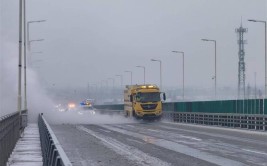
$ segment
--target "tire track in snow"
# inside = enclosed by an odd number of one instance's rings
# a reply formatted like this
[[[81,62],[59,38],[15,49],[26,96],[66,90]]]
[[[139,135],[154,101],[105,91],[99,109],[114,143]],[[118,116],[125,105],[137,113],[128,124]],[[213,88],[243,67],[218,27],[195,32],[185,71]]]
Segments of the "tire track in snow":
[[[149,155],[141,151],[134,147],[124,144],[120,142],[115,139],[105,136],[99,133],[93,131],[83,126],[77,126],[76,128],[81,131],[83,131],[93,136],[101,141],[106,146],[117,153],[118,154],[128,158],[128,159],[133,161],[139,165],[145,166],[149,165],[153,166],[157,165],[158,166],[170,166],[171,164],[161,160],[155,157]]]
[[[197,149],[191,148],[185,145],[179,144],[179,143],[163,139],[157,138],[147,135],[134,132],[125,129],[119,128],[118,127],[120,126],[114,126],[100,125],[100,126],[112,131],[118,132],[132,137],[140,139],[157,146],[174,151],[180,153],[209,162],[218,165],[241,166],[246,165],[246,164],[226,158],[202,151]],[[150,138],[147,140],[145,139]]]

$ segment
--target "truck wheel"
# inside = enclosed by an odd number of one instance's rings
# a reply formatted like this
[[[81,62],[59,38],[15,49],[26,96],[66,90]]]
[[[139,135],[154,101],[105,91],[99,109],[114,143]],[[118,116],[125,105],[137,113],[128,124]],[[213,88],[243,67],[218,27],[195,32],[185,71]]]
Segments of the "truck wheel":
[[[135,110],[133,110],[132,113],[133,117],[136,117]]]
[[[126,111],[124,115],[126,117],[128,117],[128,111]]]
[[[161,121],[162,117],[163,116],[160,116],[156,118],[156,121]]]

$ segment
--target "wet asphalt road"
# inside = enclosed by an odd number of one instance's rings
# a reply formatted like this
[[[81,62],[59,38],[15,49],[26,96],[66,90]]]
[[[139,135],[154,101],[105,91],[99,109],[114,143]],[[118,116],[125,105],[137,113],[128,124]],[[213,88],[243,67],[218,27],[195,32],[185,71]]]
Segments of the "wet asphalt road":
[[[78,124],[52,125],[52,128],[66,153],[74,166],[88,166],[92,165],[101,166],[107,166],[114,165],[119,166],[160,165],[188,165],[192,166],[197,165],[203,166],[220,165],[226,166],[231,165],[235,166],[242,165],[252,165],[267,166],[267,132],[261,132],[214,127],[162,122],[146,122],[141,121],[121,124],[101,124],[97,125],[91,124]]]

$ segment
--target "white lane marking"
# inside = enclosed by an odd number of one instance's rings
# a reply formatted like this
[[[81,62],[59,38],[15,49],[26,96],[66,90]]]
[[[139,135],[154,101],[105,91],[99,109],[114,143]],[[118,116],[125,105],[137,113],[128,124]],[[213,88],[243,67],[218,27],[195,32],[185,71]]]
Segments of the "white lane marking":
[[[181,135],[180,137],[186,138],[198,141],[202,141],[203,140],[198,138],[187,136],[185,136]]]
[[[173,122],[164,121],[160,123],[170,124],[178,126],[189,126],[199,128],[213,129],[220,130],[230,131],[234,131],[242,133],[250,134],[253,133],[255,135],[265,135],[266,137],[267,133],[267,132],[263,131],[259,131],[249,130],[234,128],[227,128],[220,126],[207,126],[199,124],[182,123],[174,122]]]
[[[98,129],[107,133],[108,133],[112,132],[107,130],[102,129]]]
[[[257,141],[249,139],[233,136],[218,134],[212,134],[212,132],[203,132],[199,130],[195,129],[184,129],[172,127],[168,127],[163,125],[161,127],[163,128],[170,129],[178,131],[182,131],[191,133],[195,133],[201,135],[201,134],[213,137],[216,137],[228,139],[239,141],[251,143],[251,142],[263,145],[264,147],[266,144],[266,142],[261,141]]]
[[[91,135],[100,140],[106,146],[117,153],[118,154],[127,157],[127,159],[131,160],[135,162],[139,165],[147,166],[148,165],[155,166],[153,165],[164,166],[170,166],[171,164],[154,157],[147,154],[143,152],[132,146],[129,146],[118,141],[117,140],[110,137],[107,137],[101,134],[95,132],[89,129],[82,126],[77,126],[77,129],[86,132]]]
[[[150,129],[145,129],[147,130],[155,132],[158,132],[158,130]]]
[[[177,133],[178,138],[179,137],[185,138],[197,141],[202,141],[202,139],[194,137],[181,135],[180,134],[178,135]],[[156,132],[165,132],[167,131],[157,130],[151,129],[147,129],[145,130]],[[134,126],[128,125],[126,126],[132,127]],[[116,126],[118,126],[117,124]]]
[[[160,147],[174,151],[180,153],[196,158],[212,163],[223,166],[227,165],[242,166],[245,164],[238,161],[236,161],[223,157],[219,156],[196,149],[178,143],[173,140],[174,141],[171,141],[163,139],[159,139],[146,135],[134,132],[129,131],[125,129],[118,128],[115,126],[100,125],[101,127],[105,127],[106,129],[111,130],[139,139],[149,138],[151,139],[147,142],[154,145]]]
[[[241,149],[244,151],[255,153],[265,155],[267,155],[267,153],[262,152],[258,151],[256,151],[248,149]]]

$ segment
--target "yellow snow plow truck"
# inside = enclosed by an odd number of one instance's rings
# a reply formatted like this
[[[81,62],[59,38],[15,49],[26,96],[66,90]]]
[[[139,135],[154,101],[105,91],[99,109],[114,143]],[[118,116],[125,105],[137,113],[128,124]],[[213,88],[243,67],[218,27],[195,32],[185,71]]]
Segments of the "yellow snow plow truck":
[[[132,117],[132,116],[138,119],[160,119],[162,115],[162,97],[164,101],[166,98],[165,93],[161,92],[160,91],[159,87],[155,85],[146,84],[144,85],[126,85],[126,89],[124,91],[124,108],[125,116],[128,117]]]

